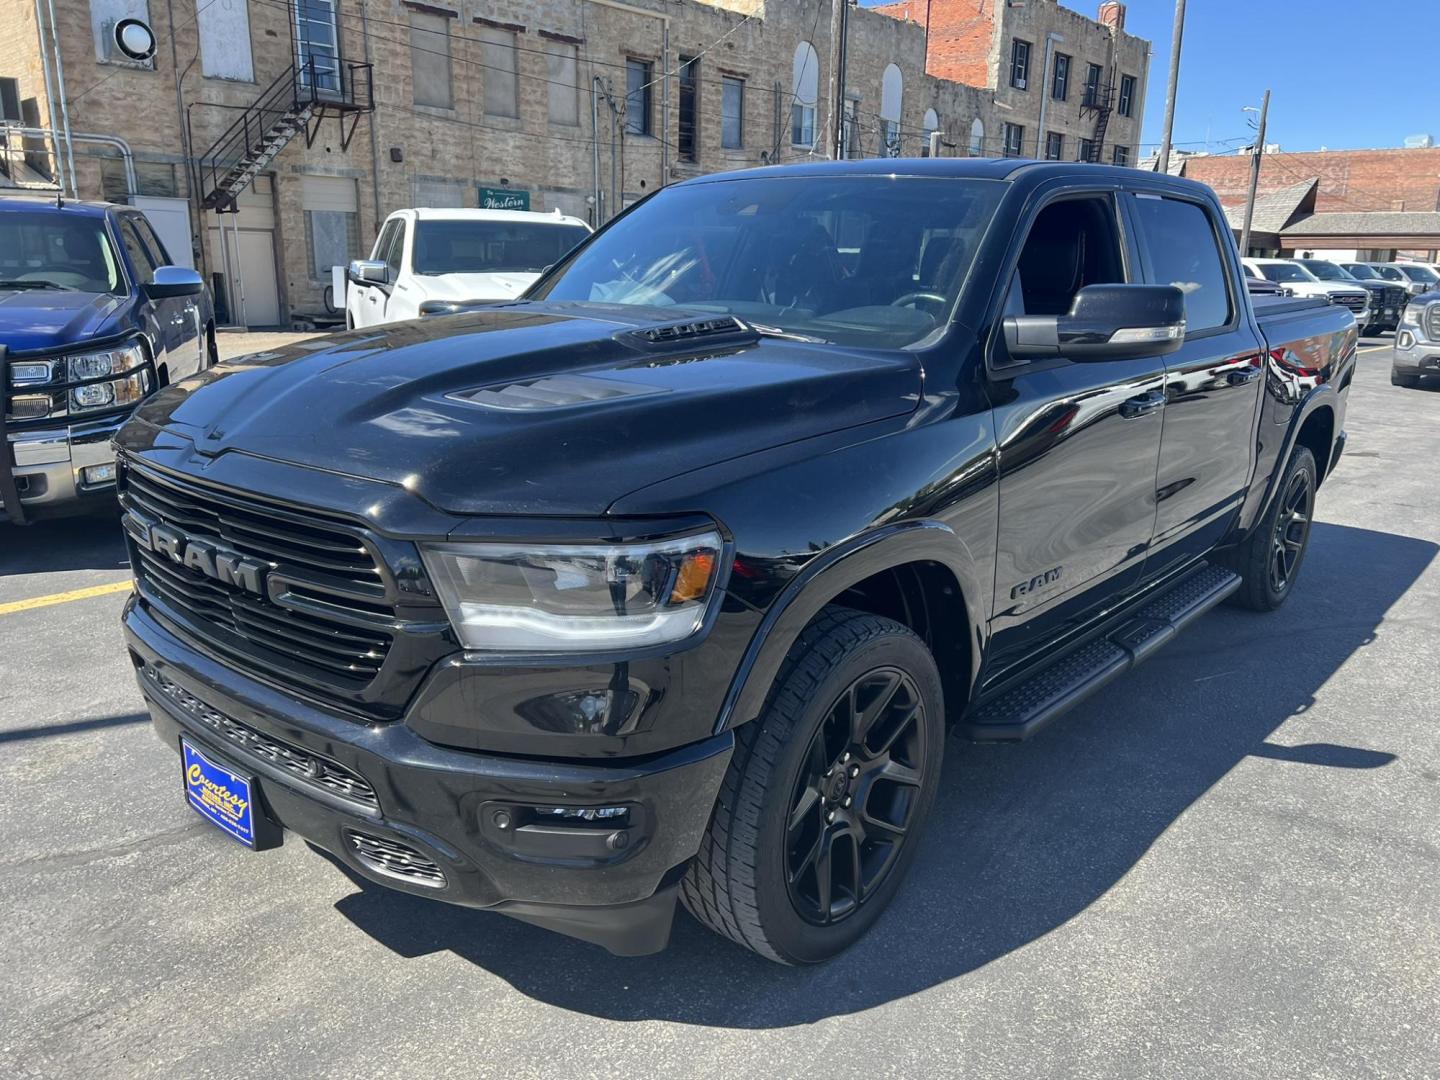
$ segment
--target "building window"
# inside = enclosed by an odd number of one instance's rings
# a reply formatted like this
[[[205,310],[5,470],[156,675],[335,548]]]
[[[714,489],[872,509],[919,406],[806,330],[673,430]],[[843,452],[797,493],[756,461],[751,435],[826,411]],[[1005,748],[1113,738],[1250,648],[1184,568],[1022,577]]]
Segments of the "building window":
[[[90,0],[92,29],[97,60],[104,63],[112,63],[141,68],[154,69],[155,63],[153,58],[143,61],[132,60],[119,50],[114,40],[113,29],[116,23],[127,18],[136,18],[153,27],[149,14],[148,0]],[[16,17],[13,13],[5,19],[7,27],[12,25],[9,20]]]
[[[336,94],[341,90],[340,78],[339,41],[336,0],[307,0],[294,6],[296,28],[295,37],[302,86],[313,87],[321,93]]]
[[[254,74],[249,6],[243,3],[203,2],[196,5],[195,17],[201,52],[201,72],[204,77],[249,82],[254,81]]]
[[[18,79],[13,77],[0,77],[0,120],[9,121],[19,124],[23,123],[23,117],[20,100]]]
[[[410,15],[413,100],[416,105],[449,109],[453,107],[452,64],[449,28],[450,18],[446,16],[412,11]]]
[[[855,158],[860,156],[860,132],[858,115],[859,107],[859,99],[847,97],[843,107],[843,137],[844,153],[846,158]]]
[[[924,142],[921,149],[921,156],[926,157],[930,156],[933,137],[940,129],[940,125],[938,115],[935,109],[931,108],[926,110],[923,121]]]
[[[792,68],[791,142],[793,146],[813,147],[815,140],[816,108],[818,97],[818,57],[814,48],[809,42],[802,41],[796,48],[793,59]]]
[[[1129,166],[1129,147],[1116,145],[1112,150],[1112,160],[1115,165],[1124,166]]]
[[[1009,157],[1021,157],[1025,130],[1024,126],[1006,122],[1004,126],[1004,156]]]
[[[1051,91],[1053,99],[1063,101],[1068,100],[1068,88],[1071,60],[1072,59],[1068,54],[1056,53],[1054,59],[1054,68]]]
[[[481,29],[484,99],[484,111],[487,116],[518,117],[518,76],[516,36],[512,31],[486,27]]]
[[[1046,136],[1045,149],[1045,160],[1058,161],[1063,160],[1063,151],[1064,137],[1062,133],[1054,132],[1048,132]]]
[[[1120,83],[1118,107],[1119,114],[1124,117],[1132,117],[1134,113],[1134,101],[1136,81],[1134,76],[1122,75]]]
[[[744,147],[743,133],[744,97],[745,81],[739,77],[726,76],[722,78],[722,108],[721,141],[722,149],[740,149]]]
[[[882,93],[880,113],[883,137],[882,156],[899,157],[901,151],[900,128],[903,98],[903,77],[898,66],[889,63],[882,74]]]
[[[1103,69],[1101,65],[1092,63],[1088,65],[1082,103],[1087,106],[1094,106],[1098,104],[1100,91],[1100,86],[1103,75]]]
[[[627,85],[625,123],[625,129],[629,134],[652,135],[653,69],[651,62],[631,58],[626,60],[626,81]]]
[[[1010,85],[1015,88],[1023,90],[1028,88],[1031,43],[1017,38],[1012,40],[1012,48],[1010,66]]]
[[[1081,138],[1079,142],[1076,160],[1080,162],[1095,162],[1095,145],[1093,140],[1088,138]]]
[[[973,157],[983,156],[984,152],[985,130],[981,119],[977,118],[972,122],[969,146],[969,154]]]
[[[679,160],[687,162],[697,161],[698,139],[699,79],[698,58],[681,55],[679,59],[679,80],[677,150]]]
[[[578,91],[578,49],[574,44],[549,40],[546,46],[546,57],[548,88],[548,116],[551,123],[573,126],[579,124]]]
[[[355,181],[329,178],[305,177],[305,193],[304,222],[309,276],[312,281],[329,283],[333,265],[345,266],[358,255],[358,214],[355,209]],[[320,185],[312,185],[312,181],[322,181]],[[321,188],[318,195],[312,188]]]

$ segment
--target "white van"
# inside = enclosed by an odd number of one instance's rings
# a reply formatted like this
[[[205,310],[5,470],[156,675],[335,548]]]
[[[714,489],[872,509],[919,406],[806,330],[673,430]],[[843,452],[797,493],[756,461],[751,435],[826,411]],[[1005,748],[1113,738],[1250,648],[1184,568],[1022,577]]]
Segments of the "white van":
[[[558,261],[593,230],[583,220],[554,213],[500,210],[415,208],[396,211],[385,220],[369,259],[351,262],[344,291],[347,328],[361,328],[441,312],[466,301],[512,299],[524,291],[546,267]]]

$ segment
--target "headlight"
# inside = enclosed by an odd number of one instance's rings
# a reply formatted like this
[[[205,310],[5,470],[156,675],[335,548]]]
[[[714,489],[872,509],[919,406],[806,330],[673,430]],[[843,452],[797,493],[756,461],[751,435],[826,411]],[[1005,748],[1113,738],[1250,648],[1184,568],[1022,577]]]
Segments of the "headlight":
[[[95,411],[124,407],[139,403],[150,389],[150,375],[148,371],[142,371],[125,378],[73,387],[70,393],[70,409],[72,413]]]
[[[1413,302],[1407,304],[1403,311],[1401,321],[1402,325],[1407,325],[1419,328],[1425,312],[1426,304]]]
[[[73,381],[96,379],[125,372],[141,366],[145,361],[144,353],[138,344],[130,344],[116,348],[88,353],[78,354],[68,357],[69,379]]]
[[[699,631],[715,595],[723,543],[714,531],[652,543],[589,545],[519,545],[496,543],[423,544],[422,557],[462,644],[469,649],[502,652],[587,652],[677,643]]]

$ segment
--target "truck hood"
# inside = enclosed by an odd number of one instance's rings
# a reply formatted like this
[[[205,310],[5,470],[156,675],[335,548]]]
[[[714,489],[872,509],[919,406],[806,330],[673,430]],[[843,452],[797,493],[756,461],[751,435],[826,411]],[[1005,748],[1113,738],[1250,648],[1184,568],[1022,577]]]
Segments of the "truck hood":
[[[922,369],[916,356],[762,337],[747,328],[695,337],[667,333],[664,345],[646,340],[646,330],[679,322],[674,312],[594,305],[522,304],[354,331],[232,360],[161,391],[142,406],[132,423],[183,435],[205,456],[240,452],[399,485],[442,510],[462,514],[596,515],[633,490],[724,460],[915,410],[922,390]],[[125,432],[122,443],[144,445],[143,432]]]
[[[11,352],[20,353],[41,350],[62,350],[120,332],[120,315],[126,302],[125,298],[110,294],[55,290],[17,290],[0,287],[0,340]]]
[[[454,300],[508,300],[516,298],[540,276],[536,272],[495,272],[488,273],[450,274],[427,276],[417,275],[412,279],[425,299]]]

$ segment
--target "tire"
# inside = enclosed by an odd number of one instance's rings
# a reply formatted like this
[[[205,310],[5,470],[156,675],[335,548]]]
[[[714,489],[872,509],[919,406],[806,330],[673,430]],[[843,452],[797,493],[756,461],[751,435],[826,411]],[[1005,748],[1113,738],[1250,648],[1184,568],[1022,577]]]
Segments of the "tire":
[[[936,793],[943,748],[943,691],[934,658],[922,640],[898,622],[845,608],[829,607],[801,634],[782,666],[761,717],[736,731],[736,748],[701,847],[682,884],[682,901],[701,924],[766,958],[785,964],[818,963],[838,954],[869,930],[894,896],[915,853],[918,837]]]
[[[1418,375],[1404,374],[1392,368],[1390,379],[1391,385],[1407,388],[1415,388],[1419,386],[1421,380]]]
[[[1308,546],[1313,519],[1318,476],[1315,460],[1310,450],[1302,446],[1295,450],[1272,505],[1261,522],[1236,552],[1235,566],[1242,577],[1242,586],[1231,598],[1236,605],[1255,611],[1273,611],[1282,605],[1292,591]]]

